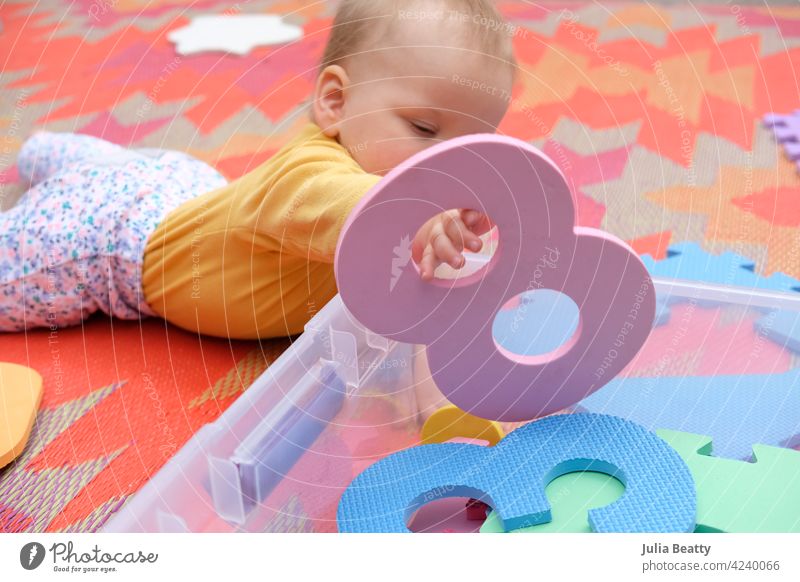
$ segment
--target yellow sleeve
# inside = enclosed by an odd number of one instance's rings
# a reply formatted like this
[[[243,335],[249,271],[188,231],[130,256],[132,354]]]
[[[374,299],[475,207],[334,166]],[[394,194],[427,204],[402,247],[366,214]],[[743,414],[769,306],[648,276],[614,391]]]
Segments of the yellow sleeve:
[[[304,258],[309,261],[332,263],[341,229],[347,217],[361,198],[380,180],[380,176],[364,172],[342,147],[332,139],[322,137],[290,151],[270,176],[266,194],[260,201],[256,209],[255,226],[257,233],[271,237],[278,245],[281,252]]]

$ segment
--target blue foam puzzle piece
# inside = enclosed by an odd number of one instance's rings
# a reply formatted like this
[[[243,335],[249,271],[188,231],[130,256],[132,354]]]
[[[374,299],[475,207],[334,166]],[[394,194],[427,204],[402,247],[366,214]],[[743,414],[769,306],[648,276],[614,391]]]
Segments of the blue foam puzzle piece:
[[[518,428],[493,447],[451,443],[416,446],[391,455],[372,465],[354,479],[341,498],[337,514],[338,527],[341,532],[408,532],[406,524],[415,511],[428,502],[444,497],[470,497],[488,503],[499,516],[506,531],[550,521],[551,515],[544,487],[562,474],[585,470],[602,472],[618,478],[625,486],[625,494],[609,506],[592,509],[589,513],[589,524],[595,532],[691,532],[695,526],[696,499],[693,479],[684,461],[667,443],[637,424],[613,416],[592,414],[552,415]]]
[[[636,377],[615,379],[579,403],[575,410],[615,415],[634,421],[651,430],[665,429],[709,435],[713,439],[715,456],[742,459],[751,458],[753,444],[780,446],[794,446],[800,433],[800,368],[779,374],[747,375],[728,375],[697,377]]]
[[[768,277],[755,274],[755,263],[746,257],[730,252],[715,255],[704,251],[697,243],[679,243],[669,247],[666,259],[656,261],[648,255],[643,255],[642,259],[652,276],[657,277],[701,281],[715,284],[739,286],[748,288],[787,292],[800,291],[800,281],[781,273],[775,273]]]
[[[752,270],[755,265],[754,261],[741,255],[728,251],[722,253],[718,255],[713,254],[706,251],[696,242],[683,242],[671,245],[669,248],[668,258],[673,257],[682,257],[694,261],[694,260],[721,261],[723,265],[731,267],[735,266]]]
[[[736,279],[737,271],[742,270],[742,265],[748,264],[747,260],[737,255],[730,253],[717,256],[706,253],[695,243],[684,243],[670,247],[673,252],[672,256],[660,261],[650,261],[648,267],[651,273],[656,276],[680,279],[697,280],[720,283]]]
[[[786,311],[772,311],[755,322],[755,328],[758,333],[768,338],[775,343],[779,345],[795,352],[800,353],[800,312]]]

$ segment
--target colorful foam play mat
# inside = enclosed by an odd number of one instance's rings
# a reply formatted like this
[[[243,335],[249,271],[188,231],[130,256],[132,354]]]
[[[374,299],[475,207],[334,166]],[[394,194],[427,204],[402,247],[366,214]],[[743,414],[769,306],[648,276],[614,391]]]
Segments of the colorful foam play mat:
[[[578,223],[609,231],[630,244],[654,275],[733,285],[759,277],[763,288],[790,293],[800,290],[800,175],[794,159],[794,119],[770,117],[800,110],[796,73],[800,68],[800,8],[582,2],[554,3],[498,2],[512,27],[515,53],[520,69],[500,133],[533,143],[559,165],[577,197]],[[290,139],[307,120],[309,98],[336,4],[298,0],[246,2],[234,5],[220,0],[121,0],[114,2],[77,1],[68,4],[52,1],[5,4],[0,14],[2,67],[0,75],[0,204],[7,209],[23,191],[14,162],[21,143],[37,129],[90,134],[125,146],[179,149],[212,164],[230,180],[252,170]],[[248,342],[199,337],[152,318],[128,323],[97,316],[74,328],[0,335],[0,361],[27,366],[42,375],[43,390],[24,450],[0,471],[0,532],[98,531],[204,426],[215,421],[296,339]],[[744,413],[730,398],[746,398],[753,379],[737,382],[733,391],[724,376],[774,375],[775,382],[794,382],[796,329],[785,331],[781,345],[758,326],[780,331],[780,325],[760,320],[770,312],[716,310],[685,302],[671,306],[670,324],[655,328],[625,385],[582,402],[581,411],[631,417],[646,428],[707,435],[729,459],[748,459],[753,444],[795,447],[798,420],[780,416],[791,408],[759,380],[759,433],[752,435],[723,422]],[[297,492],[287,485],[279,509],[260,529],[336,530],[334,497],[317,516]],[[360,460],[336,481],[343,487],[376,458],[419,442],[419,433],[404,430],[379,443],[380,431],[354,444],[342,436],[343,447]],[[238,39],[199,16],[282,15],[258,22],[272,37]],[[357,417],[362,426],[379,426],[387,414],[378,398]],[[672,397],[660,396],[659,386],[676,376],[689,378]],[[696,438],[659,432],[688,447]],[[678,401],[687,417],[663,416]],[[677,335],[688,316],[695,334]],[[692,399],[700,391],[713,401],[702,405]],[[648,409],[630,410],[633,402],[648,401]],[[219,45],[202,30],[219,30]],[[701,417],[712,405],[720,414]]]

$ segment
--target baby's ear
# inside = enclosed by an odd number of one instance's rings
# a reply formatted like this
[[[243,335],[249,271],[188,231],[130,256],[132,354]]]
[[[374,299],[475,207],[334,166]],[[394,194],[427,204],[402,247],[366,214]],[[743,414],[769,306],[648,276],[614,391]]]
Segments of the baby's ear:
[[[349,79],[344,69],[338,65],[330,65],[321,71],[317,79],[314,93],[313,112],[315,121],[328,137],[337,137],[339,132],[338,123],[342,121],[346,88],[349,83]]]

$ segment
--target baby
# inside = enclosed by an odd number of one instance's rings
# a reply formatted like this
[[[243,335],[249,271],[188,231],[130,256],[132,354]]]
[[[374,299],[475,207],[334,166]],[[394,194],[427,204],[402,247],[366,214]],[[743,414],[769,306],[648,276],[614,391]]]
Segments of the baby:
[[[125,319],[157,315],[185,329],[214,336],[247,339],[294,335],[337,292],[332,265],[341,226],[360,198],[390,170],[411,155],[441,141],[467,134],[494,132],[505,113],[515,70],[509,32],[490,0],[435,0],[412,2],[365,0],[344,0],[339,7],[315,85],[310,122],[288,144],[264,164],[228,185],[214,169],[182,153],[159,150],[127,150],[89,136],[38,132],[23,145],[17,166],[32,185],[17,206],[0,215],[0,331],[72,325],[98,310]],[[411,251],[424,279],[432,279],[434,269],[443,262],[457,269],[464,265],[463,249],[481,250],[480,235],[490,227],[487,217],[471,209],[456,209],[433,216],[416,235]]]

